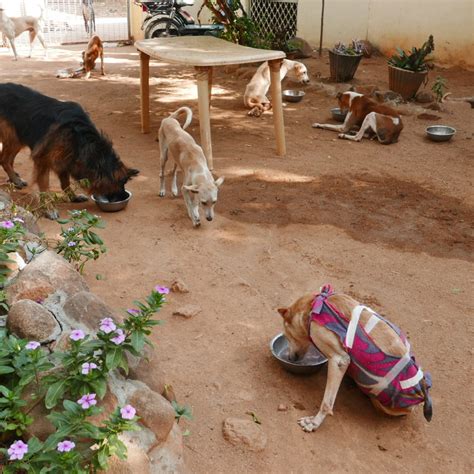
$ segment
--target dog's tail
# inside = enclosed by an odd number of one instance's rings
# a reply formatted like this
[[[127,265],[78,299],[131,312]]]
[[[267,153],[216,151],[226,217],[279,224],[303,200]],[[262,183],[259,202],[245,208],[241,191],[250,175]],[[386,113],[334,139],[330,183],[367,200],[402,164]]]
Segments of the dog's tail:
[[[170,115],[170,118],[177,119],[181,114],[185,113],[186,115],[186,119],[182,127],[184,129],[186,129],[190,124],[192,120],[192,115],[193,117],[192,111],[189,107],[183,106],[185,107],[181,107],[175,111],[175,112]]]
[[[429,394],[429,389],[431,385],[431,381],[428,377],[428,381],[424,376],[420,383],[421,387],[424,397],[424,401],[423,412],[425,419],[429,422],[431,421],[433,412],[432,400]]]

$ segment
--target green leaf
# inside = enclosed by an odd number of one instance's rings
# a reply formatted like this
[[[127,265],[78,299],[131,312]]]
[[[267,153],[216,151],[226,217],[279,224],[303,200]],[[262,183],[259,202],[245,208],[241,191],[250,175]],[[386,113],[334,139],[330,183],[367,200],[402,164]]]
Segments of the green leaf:
[[[121,361],[123,353],[123,349],[120,347],[115,347],[117,348],[113,348],[107,352],[106,359],[106,365],[109,370],[112,370],[118,367]]]
[[[15,372],[15,369],[13,367],[5,366],[0,366],[0,375],[11,373]]]
[[[28,444],[28,454],[30,455],[34,454],[42,449],[43,445],[39,439],[33,436],[33,437],[29,439]]]
[[[67,379],[62,379],[49,387],[45,398],[45,406],[49,409],[53,408],[64,394],[66,390]]]
[[[131,343],[133,347],[136,351],[140,352],[143,350],[145,342],[145,335],[141,332],[137,331],[133,331],[131,337]]]
[[[105,378],[97,378],[97,379],[89,381],[89,384],[93,389],[100,399],[103,399],[107,391],[107,382]]]

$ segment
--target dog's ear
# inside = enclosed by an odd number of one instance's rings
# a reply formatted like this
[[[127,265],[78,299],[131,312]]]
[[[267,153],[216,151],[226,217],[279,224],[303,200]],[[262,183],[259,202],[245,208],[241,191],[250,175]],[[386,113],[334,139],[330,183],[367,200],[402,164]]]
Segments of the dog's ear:
[[[127,178],[130,179],[135,176],[136,176],[141,172],[137,169],[129,168],[127,170]]]
[[[224,177],[219,177],[216,181],[215,179],[215,184],[218,188],[219,187],[223,184],[224,180]]]
[[[342,92],[338,92],[336,96],[337,99],[340,99],[342,96]]]
[[[289,308],[278,308],[277,310],[283,318],[287,322],[290,315],[290,313]]]
[[[198,186],[196,185],[184,185],[183,187],[184,189],[189,191],[193,193],[198,193],[199,191]]]
[[[348,91],[354,92],[355,90],[354,86],[351,86]]]

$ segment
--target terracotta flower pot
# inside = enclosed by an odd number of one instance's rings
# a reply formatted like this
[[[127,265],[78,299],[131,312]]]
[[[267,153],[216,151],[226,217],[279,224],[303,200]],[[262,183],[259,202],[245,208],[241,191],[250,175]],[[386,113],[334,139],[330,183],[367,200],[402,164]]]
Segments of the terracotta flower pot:
[[[400,94],[405,100],[410,99],[415,96],[422,83],[427,81],[428,71],[415,72],[399,68],[388,64],[389,76],[389,89]]]
[[[330,71],[331,78],[337,82],[343,82],[351,80],[354,76],[357,69],[360,61],[363,55],[347,55],[336,53],[330,50],[329,49]]]

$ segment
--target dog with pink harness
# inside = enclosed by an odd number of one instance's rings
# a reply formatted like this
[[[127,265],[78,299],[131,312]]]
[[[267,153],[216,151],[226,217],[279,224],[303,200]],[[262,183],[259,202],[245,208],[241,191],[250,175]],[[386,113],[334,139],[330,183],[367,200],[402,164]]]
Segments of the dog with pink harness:
[[[429,373],[425,373],[417,364],[414,357],[411,353],[410,345],[406,337],[398,327],[366,306],[358,305],[354,308],[350,320],[326,299],[335,293],[330,285],[325,285],[314,300],[310,317],[310,322],[314,322],[328,329],[337,335],[350,358],[348,373],[354,380],[362,391],[370,397],[375,397],[383,406],[391,408],[406,408],[425,402],[424,416],[429,422],[431,418],[431,403],[426,403],[429,399],[428,391],[431,386],[431,377]],[[403,357],[394,357],[383,352],[375,343],[370,334],[377,324],[388,324],[396,332],[405,345],[407,351]],[[360,315],[364,309],[371,313],[371,317],[364,327],[359,323]]]

